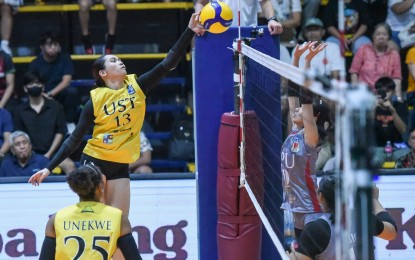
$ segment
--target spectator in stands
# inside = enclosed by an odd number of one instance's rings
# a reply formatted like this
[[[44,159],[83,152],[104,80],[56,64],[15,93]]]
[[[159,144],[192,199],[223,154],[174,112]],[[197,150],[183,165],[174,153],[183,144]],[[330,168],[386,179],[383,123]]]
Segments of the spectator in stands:
[[[301,2],[296,0],[273,0],[272,3],[277,19],[280,21],[283,28],[283,32],[280,36],[280,42],[287,44],[290,47],[294,47],[297,41],[296,37],[297,33],[296,28],[301,25],[301,21],[302,11]]]
[[[397,159],[396,168],[415,168],[415,128],[413,128],[409,131],[409,135],[408,140],[407,142],[410,148],[411,149],[408,149],[407,153]]]
[[[409,128],[412,129],[415,124],[415,69],[415,45],[411,47],[410,47],[406,55],[405,63],[406,63],[408,71],[407,83],[407,87],[406,100],[410,111],[410,115],[408,123]],[[410,34],[413,41],[413,44],[415,44],[415,20],[410,28],[411,31]],[[401,34],[398,35],[401,36]]]
[[[404,49],[403,51],[409,51],[409,48],[412,48],[415,44],[415,21],[413,21],[409,23],[399,32],[398,37],[398,38],[400,42],[400,47]]]
[[[45,156],[38,154],[32,150],[32,146],[31,141],[29,137],[25,132],[20,131],[16,131],[11,133],[9,137],[9,141],[11,145],[11,155],[5,157],[0,168],[0,177],[23,176],[31,176],[32,174],[45,167],[49,161]]]
[[[340,182],[339,177],[329,176],[323,176],[319,184],[318,195],[318,199],[325,213],[329,213],[320,218],[307,224],[304,230],[298,240],[298,248],[291,247],[292,252],[289,255],[290,259],[304,260],[313,259],[336,259],[336,239],[333,237],[335,225],[335,210],[336,206],[335,191],[336,187]],[[397,225],[391,216],[379,202],[379,189],[375,185],[373,188],[372,204],[373,206],[372,217],[375,228],[373,229],[374,235],[385,240],[393,240],[397,234]],[[350,256],[352,260],[357,256]],[[355,239],[350,239],[350,241],[355,241]],[[352,247],[353,243],[349,246]],[[351,235],[355,236],[356,234]]]
[[[67,128],[65,122],[65,116],[61,104],[54,100],[46,98],[42,95],[45,85],[39,75],[33,72],[28,72],[23,76],[22,81],[24,90],[29,96],[28,101],[20,105],[15,109],[13,114],[15,129],[26,132],[31,138],[34,151],[45,156],[45,157],[50,158],[54,155],[61,144],[67,132]],[[75,163],[70,159],[68,158],[58,165],[64,171],[62,172],[68,173],[75,169]]]
[[[9,138],[10,134],[13,130],[13,123],[12,118],[10,114],[6,109],[0,108],[0,163],[4,157],[9,150],[10,146]]]
[[[367,3],[362,0],[344,0],[344,8],[345,26],[344,24],[345,35],[344,44],[345,50],[355,54],[362,45],[370,43],[370,39],[364,34],[366,34],[370,23],[369,12]],[[338,1],[334,0],[330,0],[325,10],[324,17],[324,23],[327,27],[327,31],[330,36],[326,40],[326,42],[332,42],[340,46],[342,38],[338,28]]]
[[[345,73],[345,66],[344,60],[341,54],[339,46],[329,41],[326,48],[322,52],[317,54],[311,62],[310,69],[315,69],[318,73],[334,79],[339,79],[340,73]],[[318,45],[324,43],[323,38],[325,34],[325,31],[323,23],[320,19],[316,18],[312,18],[305,22],[305,25],[303,29],[304,36],[307,41],[316,41]],[[304,56],[301,56],[300,61],[300,67],[304,67]],[[307,54],[308,50],[304,53]]]
[[[1,50],[2,50],[9,55],[12,56],[12,52],[9,43],[12,34],[13,22],[13,15],[16,14],[19,6],[23,5],[23,0],[3,0],[1,4],[1,39],[0,46]]]
[[[321,0],[304,0],[306,1],[301,1],[302,5],[302,15],[301,20],[302,22],[301,27],[303,28],[307,27],[305,25],[308,20],[310,19],[318,16],[319,10],[321,4]]]
[[[334,154],[335,145],[334,140],[334,128],[332,125],[328,125],[326,129],[326,135],[322,141],[321,139],[321,145],[316,163],[316,170],[322,170],[326,164],[328,160],[332,158]]]
[[[415,1],[411,0],[388,0],[388,10],[386,22],[391,28],[391,38],[398,46],[403,47],[399,38],[398,39],[398,34],[405,29],[407,25],[415,20],[415,4],[414,6]]]
[[[15,87],[14,83],[15,79],[15,68],[11,56],[4,51],[0,50],[0,108],[5,108],[10,110],[17,105],[18,101],[14,97],[14,91]]]
[[[134,162],[129,164],[129,172],[132,173],[153,173],[152,169],[149,165],[151,162],[152,157],[152,153],[151,153],[153,149],[148,139],[145,135],[143,131],[141,131],[140,134],[140,157]]]
[[[351,75],[351,82],[357,85],[358,81],[366,83],[373,92],[375,89],[375,82],[382,77],[389,77],[393,79],[395,83],[395,91],[398,101],[402,101],[401,81],[402,77],[401,72],[401,65],[399,53],[395,50],[388,48],[388,43],[391,33],[390,27],[385,23],[376,24],[372,38],[372,43],[364,45],[358,50],[353,59],[349,72]]]
[[[302,9],[300,0],[273,0],[272,4],[274,8],[276,16],[281,23],[283,30],[280,36],[280,60],[291,64],[291,56],[287,48],[294,48],[297,42],[297,32],[296,28],[300,26],[301,24]]]
[[[372,161],[373,167],[382,167],[385,157],[384,148],[388,140],[393,144],[398,144],[403,142],[403,135],[406,131],[406,124],[408,116],[408,110],[405,104],[401,102],[392,101],[392,97],[395,89],[395,81],[388,77],[382,77],[375,83],[377,98],[378,96],[375,112],[375,146]],[[393,160],[395,161],[405,153],[405,149],[394,149],[393,154]]]
[[[407,93],[406,97],[409,105],[415,105],[415,46],[414,44],[408,51],[406,55],[405,63],[407,64],[408,72],[408,78]],[[413,30],[413,35],[415,38],[415,25],[414,23]],[[414,43],[415,44],[415,40]]]
[[[70,131],[74,129],[80,102],[78,92],[76,88],[71,88],[70,86],[74,69],[72,61],[69,55],[61,52],[60,40],[58,35],[49,31],[42,34],[40,44],[41,53],[29,64],[29,71],[36,72],[45,83],[43,96],[50,99],[54,99],[60,102],[64,108],[66,121],[68,122],[68,127]]]
[[[103,49],[102,54],[112,54],[116,38],[115,33],[117,21],[117,0],[78,0],[79,4],[79,17],[81,29],[82,38],[82,42],[84,46],[85,53],[90,55],[95,53],[91,39],[89,28],[90,8],[95,4],[101,3],[105,6],[106,10],[106,15],[108,27],[108,31],[105,37],[105,45]]]

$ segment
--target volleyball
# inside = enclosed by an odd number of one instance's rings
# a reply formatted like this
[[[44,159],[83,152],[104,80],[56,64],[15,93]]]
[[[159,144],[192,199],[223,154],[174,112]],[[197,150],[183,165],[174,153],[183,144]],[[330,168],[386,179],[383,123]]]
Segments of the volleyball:
[[[231,8],[226,4],[222,2],[213,1],[206,5],[201,11],[199,19],[201,24],[203,25],[205,29],[212,33],[217,34],[225,32],[231,25],[233,18],[233,14]]]

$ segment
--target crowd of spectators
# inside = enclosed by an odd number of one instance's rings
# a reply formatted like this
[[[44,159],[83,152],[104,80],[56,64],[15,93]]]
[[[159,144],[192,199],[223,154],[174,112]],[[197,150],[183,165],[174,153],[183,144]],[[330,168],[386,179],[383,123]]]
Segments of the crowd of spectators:
[[[377,167],[382,167],[384,160],[383,148],[389,140],[394,146],[393,161],[398,162],[395,167],[406,167],[412,163],[401,163],[412,158],[409,129],[413,129],[415,125],[415,64],[415,24],[414,20],[415,10],[414,1],[395,0],[381,1],[345,0],[345,37],[343,42],[338,27],[338,0],[323,1],[271,0],[275,16],[284,29],[280,36],[281,46],[281,60],[291,62],[291,51],[295,44],[305,41],[315,41],[328,44],[325,50],[317,55],[310,66],[327,77],[339,79],[343,74],[350,83],[364,82],[378,97],[376,112],[376,145],[374,149],[373,163]],[[24,76],[16,77],[9,44],[12,17],[3,14],[7,8],[3,8],[1,24],[2,38],[0,46],[0,112],[1,116],[0,157],[11,154],[9,136],[14,131],[24,131],[29,137],[30,148],[35,152],[49,158],[54,154],[68,132],[72,131],[76,123],[81,103],[78,90],[70,85],[74,72],[74,66],[69,54],[62,52],[59,35],[47,31],[39,37],[40,54],[30,63],[28,71]],[[112,53],[115,42],[115,27],[117,12],[111,1],[104,1],[107,10],[108,30],[103,53]],[[80,2],[81,33],[86,54],[94,54],[88,28],[89,5]],[[151,146],[142,156],[144,168],[139,161],[130,166],[131,172],[153,172],[149,165],[152,150]],[[334,140],[322,140],[324,158],[320,158],[318,168],[323,169],[325,163],[333,154]],[[22,1],[5,1],[2,5],[10,6],[8,14],[13,14]],[[71,160],[60,166],[63,172],[74,170],[75,162]],[[26,95],[17,97],[15,83]],[[342,49],[346,52],[345,63],[341,54]],[[327,102],[330,107],[334,111],[333,103]],[[196,5],[204,1],[195,0]],[[373,9],[385,11],[376,13]],[[377,83],[384,84],[378,88]]]
[[[307,9],[306,4],[310,1],[303,1],[299,12],[295,1],[290,1],[290,13],[286,17],[295,17],[298,11],[302,20],[296,30],[296,38],[289,44],[284,40],[280,41],[284,48],[292,49],[293,43],[300,44],[306,41],[316,41],[320,44],[325,42],[328,46],[312,60],[310,67],[330,79],[340,79],[344,77],[350,84],[365,83],[376,96],[374,140],[375,144],[372,155],[372,166],[376,168],[388,168],[409,167],[410,163],[402,163],[402,161],[411,161],[410,129],[415,127],[415,114],[414,110],[415,100],[415,24],[413,20],[415,13],[414,1],[395,0],[385,1],[377,1],[349,0],[344,1],[344,39],[339,31],[338,20],[338,0],[321,1],[317,12],[312,9]],[[334,143],[333,134],[327,134],[328,140],[322,140],[317,169],[333,169]],[[392,143],[393,150],[391,158],[387,158],[385,154],[385,147],[388,142]],[[326,100],[330,108],[334,123],[334,104]],[[281,60],[286,61],[285,53],[281,50]],[[282,102],[282,111],[286,111],[286,103]],[[276,1],[281,5],[285,0]],[[394,163],[386,164],[390,160]],[[314,14],[311,18],[309,12]],[[300,65],[305,61],[300,60]],[[284,123],[289,124],[286,119]]]

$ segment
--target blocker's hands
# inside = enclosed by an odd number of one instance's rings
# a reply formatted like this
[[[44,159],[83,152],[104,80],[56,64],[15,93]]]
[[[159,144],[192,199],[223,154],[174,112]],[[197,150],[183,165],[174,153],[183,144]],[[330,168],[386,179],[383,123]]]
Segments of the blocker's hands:
[[[317,42],[312,42],[314,43],[308,46],[309,52],[305,57],[306,62],[307,61],[311,61],[316,55],[327,47],[327,44],[323,43],[322,43],[317,46],[315,46]]]
[[[200,24],[199,17],[200,13],[193,13],[190,19],[188,26],[191,29],[199,36],[201,36],[205,33],[206,29]]]
[[[49,176],[50,172],[47,168],[45,168],[37,172],[30,177],[28,182],[35,186],[39,186],[42,181],[48,176]]]
[[[311,47],[309,46],[313,46],[318,42],[316,41],[307,41],[309,42],[305,42],[302,44],[297,44],[294,50],[293,55],[293,65],[297,67],[298,67],[300,58],[303,53]]]

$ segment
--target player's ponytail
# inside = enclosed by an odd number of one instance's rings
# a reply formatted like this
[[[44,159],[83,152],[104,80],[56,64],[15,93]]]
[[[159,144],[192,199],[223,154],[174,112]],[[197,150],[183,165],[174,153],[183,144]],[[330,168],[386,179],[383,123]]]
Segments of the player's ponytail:
[[[95,83],[96,87],[103,87],[105,86],[105,82],[102,79],[99,73],[101,70],[105,69],[105,55],[101,55],[97,60],[95,60],[92,66],[92,75],[95,80]]]

